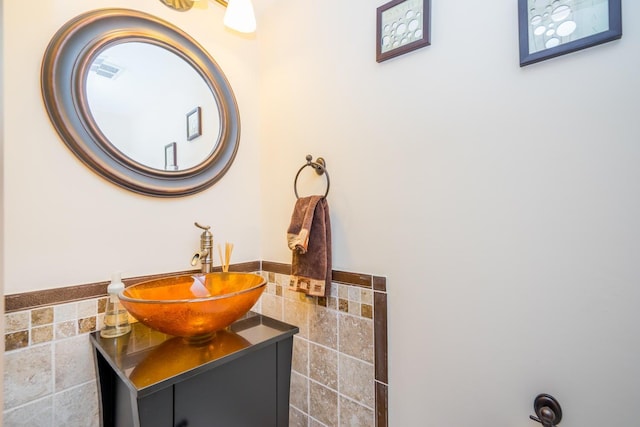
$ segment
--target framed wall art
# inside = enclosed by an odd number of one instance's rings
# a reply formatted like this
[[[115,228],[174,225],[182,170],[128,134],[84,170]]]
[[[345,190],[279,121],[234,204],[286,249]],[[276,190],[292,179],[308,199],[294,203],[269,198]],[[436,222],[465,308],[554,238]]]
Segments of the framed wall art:
[[[197,107],[187,113],[186,117],[187,123],[187,140],[190,141],[202,135],[201,114],[201,107]]]
[[[518,0],[520,66],[524,66],[586,48],[618,39],[622,36],[621,12],[621,0]]]
[[[425,46],[430,45],[430,0],[393,0],[377,8],[377,23],[376,62],[381,62]]]
[[[177,161],[177,143],[173,141],[172,143],[165,145],[165,170],[169,171],[173,171],[178,170]]]

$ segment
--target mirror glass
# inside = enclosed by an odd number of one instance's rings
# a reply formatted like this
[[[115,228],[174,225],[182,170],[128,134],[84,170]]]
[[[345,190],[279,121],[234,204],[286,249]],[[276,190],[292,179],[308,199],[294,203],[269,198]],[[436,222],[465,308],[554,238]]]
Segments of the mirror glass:
[[[147,167],[162,170],[183,170],[197,166],[213,153],[218,141],[220,130],[219,112],[216,99],[206,83],[193,67],[175,54],[159,46],[138,42],[127,42],[110,46],[102,51],[91,63],[86,80],[86,91],[88,107],[97,126],[114,148],[135,162]],[[188,113],[199,107],[199,120],[200,134],[190,140],[187,125]],[[175,141],[175,152],[167,159],[165,147]],[[173,155],[176,159],[176,163],[167,162]]]
[[[92,170],[112,183],[141,194],[162,197],[179,197],[202,191],[217,182],[231,166],[238,148],[240,133],[240,122],[237,104],[229,82],[217,63],[201,45],[182,30],[161,19],[142,12],[125,9],[98,9],[75,17],[58,30],[48,45],[43,58],[41,80],[44,103],[55,130],[73,154]]]

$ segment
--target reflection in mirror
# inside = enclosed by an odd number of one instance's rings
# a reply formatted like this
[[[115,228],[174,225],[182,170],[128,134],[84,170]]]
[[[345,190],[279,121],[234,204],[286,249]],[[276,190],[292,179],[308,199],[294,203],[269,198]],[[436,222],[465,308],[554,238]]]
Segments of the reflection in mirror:
[[[150,168],[162,170],[182,170],[197,166],[213,153],[218,141],[220,130],[219,112],[215,97],[206,83],[193,67],[175,54],[162,47],[147,43],[127,42],[112,45],[103,50],[91,63],[86,80],[86,95],[90,112],[97,126],[114,148],[133,161]],[[188,142],[187,125],[187,114],[196,107],[201,107],[200,122],[203,135]],[[169,143],[175,143],[173,155],[176,161],[170,169],[166,167],[167,163],[165,148]]]
[[[55,130],[73,154],[89,168],[110,182],[136,193],[160,197],[177,197],[194,194],[210,187],[226,173],[235,158],[240,138],[240,121],[238,107],[231,87],[220,67],[203,47],[185,32],[166,21],[143,12],[125,9],[100,9],[82,14],[65,23],[52,38],[44,54],[41,77],[43,101]]]

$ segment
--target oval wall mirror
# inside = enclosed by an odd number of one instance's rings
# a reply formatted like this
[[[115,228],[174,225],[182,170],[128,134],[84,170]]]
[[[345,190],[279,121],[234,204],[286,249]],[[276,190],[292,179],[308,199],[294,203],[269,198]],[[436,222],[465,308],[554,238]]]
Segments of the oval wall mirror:
[[[207,189],[223,176],[232,163],[238,148],[240,133],[239,113],[234,94],[223,72],[211,56],[191,37],[170,23],[142,12],[123,9],[103,9],[85,13],[68,22],[54,35],[44,55],[41,77],[43,99],[51,121],[64,143],[84,164],[109,181],[137,193],[161,197],[185,196]]]

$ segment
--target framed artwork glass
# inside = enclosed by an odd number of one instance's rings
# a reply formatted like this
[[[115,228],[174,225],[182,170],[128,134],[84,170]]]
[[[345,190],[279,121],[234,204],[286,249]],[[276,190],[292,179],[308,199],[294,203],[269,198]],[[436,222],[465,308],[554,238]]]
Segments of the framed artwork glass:
[[[519,28],[520,66],[524,66],[586,48],[621,38],[622,34],[621,15],[621,0],[518,0]]]
[[[381,62],[425,46],[430,45],[430,0],[393,0],[377,8],[377,26],[376,61]]]

